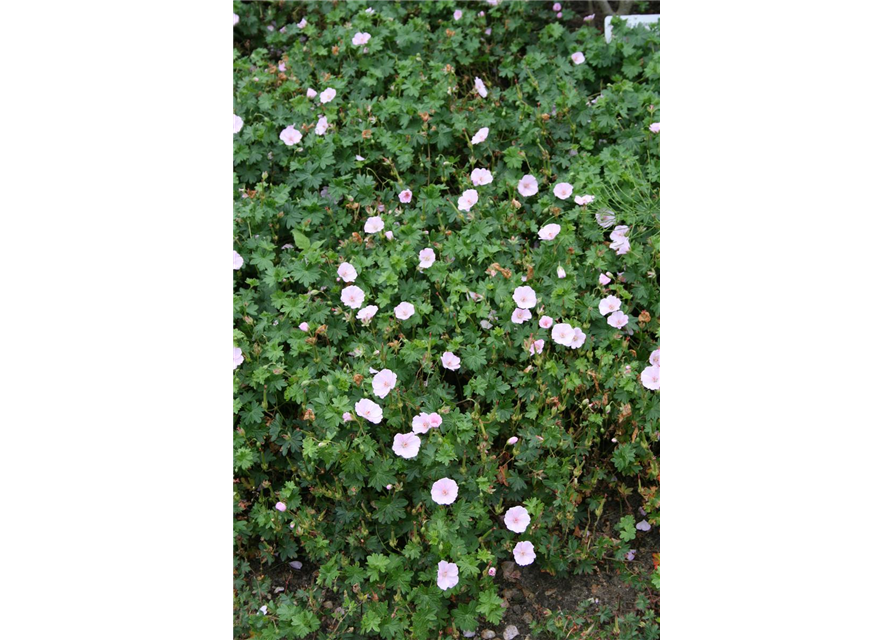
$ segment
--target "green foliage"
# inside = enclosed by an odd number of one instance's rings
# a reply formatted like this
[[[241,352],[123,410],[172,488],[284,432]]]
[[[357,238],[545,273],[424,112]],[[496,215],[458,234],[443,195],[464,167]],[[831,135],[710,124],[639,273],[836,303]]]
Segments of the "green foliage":
[[[619,563],[636,533],[633,513],[609,516],[620,541],[595,532],[610,494],[639,492],[650,523],[659,525],[659,392],[645,388],[639,376],[659,343],[659,136],[647,128],[659,119],[659,29],[617,27],[610,44],[570,5],[559,23],[546,3],[462,4],[463,18],[452,19],[459,2],[234,3],[240,22],[234,29],[234,112],[245,123],[234,137],[234,248],[245,262],[234,272],[233,339],[244,359],[234,370],[234,539],[236,566],[235,636],[273,638],[334,637],[435,638],[450,627],[467,630],[501,621],[504,603],[487,569],[510,559],[518,540],[533,542],[537,559],[523,572],[592,573],[599,563]],[[276,594],[254,575],[301,559],[311,580],[296,591]],[[440,414],[443,424],[422,434],[419,454],[407,460],[392,451],[395,434],[411,433],[414,415]],[[365,305],[379,307],[366,323],[341,298],[347,285],[337,273],[342,262],[354,266]],[[587,339],[578,349],[559,344],[537,323],[544,315],[582,329]],[[515,289],[532,286],[538,298],[526,323],[512,323]],[[609,209],[628,230],[629,252],[618,253],[600,217]],[[610,295],[618,297],[629,322],[619,330],[609,326],[598,302]],[[432,483],[447,476],[458,483],[458,499],[448,506],[431,500]],[[532,521],[523,535],[507,530],[502,519],[506,509],[521,504]],[[393,371],[398,383],[383,399],[372,393],[373,370]],[[460,583],[445,592],[437,586],[438,562],[456,563]],[[384,414],[379,422],[367,421],[354,408],[363,397],[377,402]],[[517,185],[526,173],[537,178],[538,194],[524,198]],[[469,211],[458,210],[458,198],[472,188],[480,197]],[[474,186],[470,176],[474,168],[490,170],[493,182]],[[414,304],[415,315],[400,321],[393,311],[401,301]],[[537,233],[548,223],[562,227],[556,239],[544,242]],[[290,124],[303,136],[289,147],[279,137]],[[562,201],[552,190],[561,181],[573,185],[573,196]],[[368,234],[363,227],[372,216],[381,216],[384,230]],[[441,365],[447,350],[462,359],[455,372]],[[307,97],[310,90],[335,89],[331,102]],[[436,262],[421,269],[419,251],[433,248]],[[659,571],[642,578],[643,589],[659,589]],[[479,145],[469,141],[484,126],[490,133]],[[485,99],[475,91],[475,77],[489,89]],[[360,32],[372,35],[364,46],[351,43]],[[587,62],[576,66],[569,56],[582,51]],[[328,131],[315,133],[321,115],[328,119]],[[397,199],[403,189],[412,190],[411,203]]]

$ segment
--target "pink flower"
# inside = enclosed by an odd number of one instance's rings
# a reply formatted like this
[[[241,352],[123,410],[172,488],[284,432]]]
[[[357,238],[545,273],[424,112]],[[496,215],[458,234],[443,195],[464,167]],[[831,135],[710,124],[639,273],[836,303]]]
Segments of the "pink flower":
[[[471,180],[474,186],[480,186],[492,183],[493,179],[491,172],[487,169],[477,168],[471,172]]]
[[[542,353],[545,343],[543,339],[539,339],[534,341],[531,345],[529,349],[530,356],[531,355]]]
[[[474,189],[463,191],[462,196],[458,199],[457,208],[462,211],[470,211],[471,207],[478,202],[478,192]]]
[[[301,322],[299,326],[299,329],[304,332],[310,331],[309,330],[309,326],[307,322]]]
[[[307,24],[306,18],[302,18],[302,19],[298,24],[297,22],[297,26],[300,30],[306,27],[308,23]]]
[[[348,412],[344,412],[342,415],[342,419],[344,422],[348,422],[353,421],[353,416]]]
[[[308,88],[306,94],[309,99],[313,99],[314,98],[318,95],[316,91],[312,88]]]
[[[240,269],[243,264],[243,258],[233,249],[233,269],[236,270]]]
[[[401,203],[410,203],[412,199],[412,190],[406,189],[399,193],[398,197]]]
[[[517,189],[521,196],[528,197],[534,195],[538,192],[538,183],[535,177],[529,174],[525,174],[518,183]]]
[[[528,541],[519,541],[513,549],[513,553],[516,564],[520,566],[526,566],[532,564],[536,556],[533,544]]]
[[[496,575],[496,568],[494,567],[490,567],[488,570],[488,574],[491,578],[492,577]]]
[[[609,237],[612,241],[616,241],[626,236],[630,228],[626,225],[621,225],[616,227],[611,233]]]
[[[528,526],[531,520],[529,513],[523,506],[516,506],[507,510],[504,517],[504,522],[509,530],[516,533],[523,533]]]
[[[607,274],[601,273],[599,276],[599,280],[600,284],[605,285],[609,284],[611,282],[611,278]]]
[[[572,195],[573,189],[572,185],[565,182],[555,184],[553,189],[553,193],[558,199],[565,200]]]
[[[341,295],[341,302],[353,309],[358,309],[362,306],[365,296],[364,292],[357,286],[352,285],[343,289]]]
[[[553,324],[553,319],[549,316],[542,316],[539,321],[539,326],[544,329],[549,329]]]
[[[320,101],[322,104],[326,104],[334,99],[336,95],[336,90],[331,88],[326,88],[320,95]]]
[[[453,16],[454,20],[458,21],[459,20],[460,20],[463,14],[464,13],[460,10],[455,10]]]
[[[398,433],[394,437],[392,449],[398,456],[408,459],[414,458],[418,453],[420,448],[421,442],[420,438],[416,435],[412,433],[402,434]]]
[[[373,394],[380,398],[385,398],[396,385],[397,383],[397,377],[390,369],[384,369],[377,373],[373,378],[372,382],[373,390]]]
[[[394,313],[397,318],[403,320],[410,318],[415,312],[414,305],[410,303],[404,301],[399,304],[395,307]]]
[[[643,384],[647,389],[654,390],[658,390],[660,387],[660,366],[649,366],[644,369],[641,375]]]
[[[300,142],[302,138],[302,135],[299,131],[295,130],[293,125],[290,125],[282,130],[279,137],[287,146],[291,146]]]
[[[658,122],[654,122],[656,123],[652,123],[649,127],[649,130],[654,133],[659,133],[660,131],[660,123]]]
[[[433,265],[436,259],[436,255],[432,248],[425,248],[419,252],[419,257],[420,265],[419,265],[421,269],[426,269]]]
[[[442,422],[442,418],[436,413],[429,414],[423,412],[413,417],[412,422],[412,429],[414,433],[422,434],[427,433],[430,429],[439,427]]]
[[[315,133],[319,136],[321,136],[325,134],[329,126],[326,116],[321,116],[319,119],[315,129]]]
[[[563,267],[559,265],[557,269],[557,275],[559,279],[564,279],[566,276],[566,272],[563,268]]]
[[[585,195],[581,196],[574,196],[574,200],[576,204],[581,206],[586,205],[590,203],[594,200],[594,196],[590,195]]]
[[[391,484],[387,484],[385,488],[389,491],[392,489],[393,485]]]
[[[475,77],[474,85],[476,90],[482,98],[486,98],[488,94],[488,90],[481,79],[477,77]]]
[[[557,236],[561,229],[560,225],[552,223],[550,223],[541,228],[538,233],[540,239],[545,240],[553,240]]]
[[[387,240],[393,240],[394,236],[393,232],[389,230],[385,232],[385,236]]]
[[[574,329],[570,324],[564,323],[557,323],[552,329],[551,336],[553,341],[564,346],[570,346],[574,338]]]
[[[643,520],[637,523],[635,528],[638,530],[647,532],[651,529],[651,525],[647,522],[648,521],[643,519]]]
[[[615,223],[615,216],[614,212],[607,209],[603,209],[596,213],[596,222],[603,228],[607,228],[611,226]]]
[[[507,440],[507,444],[509,445],[513,445],[517,443],[518,441],[519,440],[517,436],[512,436]]]
[[[577,349],[581,347],[584,343],[586,338],[586,334],[578,327],[574,329],[574,335],[569,346],[573,349]]]
[[[516,308],[512,314],[511,318],[511,322],[516,324],[520,324],[532,318],[532,313],[527,309]]]
[[[560,12],[562,8],[560,3],[554,3],[552,7],[552,10],[555,12]]]
[[[571,58],[575,65],[581,64],[585,61],[585,57],[583,53],[578,51],[572,54]]]
[[[234,346],[233,349],[233,370],[235,370],[244,360],[241,349]]]
[[[472,138],[471,141],[472,145],[476,145],[486,140],[488,136],[489,132],[489,128],[485,127],[478,130]]]
[[[368,324],[377,312],[378,311],[378,307],[374,305],[369,305],[360,310],[357,314],[357,318],[364,324]]]
[[[240,19],[238,15],[234,13],[233,14],[233,26],[236,26],[239,22]]]
[[[243,122],[242,118],[235,114],[233,114],[233,129],[234,134],[238,133],[243,127]]]
[[[614,250],[617,255],[624,255],[629,251],[630,247],[630,242],[628,238],[624,236],[622,236],[610,244],[610,248]]]
[[[621,300],[615,296],[611,295],[599,301],[599,311],[602,315],[606,315],[612,312],[617,311],[621,308]]]
[[[373,216],[368,218],[364,226],[364,232],[371,234],[381,231],[384,227],[383,219],[379,216]]]
[[[607,321],[609,325],[617,329],[620,329],[625,326],[628,322],[628,316],[621,311],[615,311],[609,316]]]
[[[659,367],[660,365],[660,348],[654,351],[650,355],[649,360],[650,364]]]
[[[589,14],[591,15],[584,16],[583,19],[585,21],[590,21],[594,20],[595,14]]]
[[[445,591],[457,585],[459,581],[459,575],[458,566],[454,563],[444,561],[440,561],[438,565],[437,583],[438,587]],[[461,10],[456,12],[461,14]]]
[[[492,29],[488,27],[485,31],[485,34],[489,36],[492,32]]]
[[[287,508],[286,504],[280,501],[275,504],[275,509],[281,512],[285,512]]]
[[[366,159],[362,156],[358,154],[355,157],[356,161],[361,162],[365,160]]]
[[[349,283],[355,281],[357,277],[357,271],[350,263],[344,262],[338,267],[337,274],[341,277],[344,282]]]
[[[441,360],[444,368],[454,371],[460,369],[461,359],[451,352],[445,352],[442,356]]]
[[[381,422],[383,416],[381,407],[373,401],[365,398],[364,398],[355,403],[355,409],[356,413],[371,422],[377,424]]]
[[[432,487],[431,492],[432,499],[436,504],[447,505],[452,504],[456,499],[458,495],[458,485],[454,480],[445,477],[435,482]]]
[[[535,307],[537,300],[535,291],[530,286],[518,286],[513,293],[513,299],[519,308],[528,309]]]
[[[357,32],[352,39],[352,44],[356,46],[364,45],[368,43],[371,37],[370,33],[361,32]]]
[[[556,17],[560,19],[561,17],[562,19],[562,12],[558,11],[560,12],[556,13]]]
[[[279,62],[278,67],[279,71],[284,72],[286,71],[286,66],[284,62]],[[280,32],[284,32],[284,26],[280,31]]]

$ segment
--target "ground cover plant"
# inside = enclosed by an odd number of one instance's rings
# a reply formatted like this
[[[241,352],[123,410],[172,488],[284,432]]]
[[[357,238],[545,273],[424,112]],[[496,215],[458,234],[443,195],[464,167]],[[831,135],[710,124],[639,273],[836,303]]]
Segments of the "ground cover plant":
[[[659,612],[659,27],[616,28],[607,44],[586,3],[490,2],[400,2],[234,3],[234,220],[233,379],[234,401],[234,636],[262,638],[459,638],[514,621],[535,637],[657,637]],[[548,599],[573,587],[588,592],[570,604]]]

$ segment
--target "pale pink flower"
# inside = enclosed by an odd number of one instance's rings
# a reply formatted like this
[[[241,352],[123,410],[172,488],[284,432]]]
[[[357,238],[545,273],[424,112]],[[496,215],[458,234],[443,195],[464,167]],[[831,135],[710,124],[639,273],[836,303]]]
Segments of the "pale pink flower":
[[[394,236],[393,232],[389,230],[385,232],[385,236],[387,240],[393,240]]]
[[[458,199],[457,208],[462,211],[470,211],[471,207],[478,202],[478,192],[474,189],[464,190],[462,196]]]
[[[241,349],[234,346],[233,349],[233,370],[235,370],[244,360]]]
[[[570,346],[574,338],[575,333],[573,328],[570,324],[564,323],[557,323],[552,329],[551,336],[553,341],[564,346]]]
[[[280,501],[275,504],[275,509],[281,512],[282,512],[286,511],[287,507],[285,503],[284,503]]]
[[[654,122],[656,123],[652,123],[649,127],[649,130],[654,133],[659,133],[660,131],[660,123],[658,122]]]
[[[635,525],[635,529],[646,532],[651,529],[651,525],[648,521],[643,519]]]
[[[626,236],[630,228],[626,225],[621,225],[614,228],[609,236],[612,241],[616,241]]]
[[[387,484],[385,488],[389,491],[392,489],[393,485],[391,484]]]
[[[543,351],[545,343],[544,339],[538,339],[533,342],[530,347],[529,351],[530,355],[539,354]]]
[[[410,203],[412,199],[412,190],[406,189],[399,193],[398,197],[401,203]]]
[[[537,300],[535,291],[529,286],[520,286],[515,289],[512,297],[519,308],[528,309],[535,307]]]
[[[649,360],[650,364],[659,367],[660,365],[660,348],[654,351],[650,355]]]
[[[485,31],[485,34],[489,36],[492,32],[492,30],[489,26]]]
[[[409,318],[415,313],[415,309],[413,304],[404,301],[397,305],[394,310],[395,316],[399,319],[404,320]]]
[[[240,19],[238,15],[234,13],[233,14],[233,26],[236,26],[239,22]]]
[[[574,196],[574,200],[576,204],[581,206],[586,205],[590,203],[594,200],[594,196],[590,195],[585,195],[581,196]]]
[[[653,390],[660,390],[660,366],[649,366],[644,369],[641,375],[643,385],[648,389]]]
[[[603,209],[596,213],[596,222],[603,228],[607,228],[611,226],[615,223],[615,213],[612,211],[607,209]]]
[[[491,172],[487,169],[477,168],[471,172],[471,180],[474,186],[480,186],[492,183],[493,179]]]
[[[302,18],[302,19],[297,25],[298,28],[301,29],[305,28],[308,24],[306,18]]]
[[[301,322],[299,326],[299,329],[304,332],[310,331],[309,330],[309,326],[307,322]]]
[[[586,334],[582,332],[581,328],[577,327],[578,328],[574,328],[574,335],[571,342],[568,346],[573,349],[577,349],[581,347],[585,342]]]
[[[554,223],[550,223],[541,228],[538,233],[540,239],[545,240],[553,240],[557,236],[561,229],[560,225]]]
[[[533,544],[528,541],[520,541],[514,546],[513,553],[516,564],[520,566],[526,566],[532,564],[536,557]]]
[[[496,574],[496,568],[494,567],[490,567],[488,570],[488,574],[490,577],[494,577]]]
[[[379,216],[373,216],[368,218],[364,226],[364,232],[371,234],[381,231],[384,227],[383,219]]]
[[[552,7],[552,10],[556,12],[560,12],[562,8],[560,3],[554,3]]]
[[[578,51],[572,54],[571,58],[575,65],[579,65],[585,62],[585,57],[583,53]]]
[[[326,104],[334,99],[336,95],[336,90],[332,88],[326,88],[320,95],[320,101],[322,104]]]
[[[380,398],[384,398],[389,394],[391,390],[395,388],[397,383],[397,377],[390,369],[385,369],[378,372],[372,379],[373,394]]]
[[[429,414],[430,428],[439,428],[443,421],[442,417],[436,412],[432,412],[434,413]]]
[[[433,265],[436,259],[436,255],[433,249],[429,248],[425,248],[419,252],[419,257],[420,265],[419,265],[421,269],[426,269]]]
[[[628,238],[624,236],[622,236],[610,244],[610,248],[614,250],[617,255],[624,255],[629,251],[630,247],[630,242]]]
[[[517,443],[518,441],[519,440],[517,436],[512,436],[507,440],[507,444],[509,445],[513,445]]]
[[[459,581],[459,573],[458,566],[454,563],[444,561],[440,561],[438,565],[437,583],[438,587],[445,591],[457,585]],[[461,10],[456,12],[461,14]]]
[[[423,412],[413,417],[412,422],[412,432],[419,434],[424,434],[434,427],[432,420],[432,414]]]
[[[315,128],[315,133],[319,136],[324,135],[329,127],[329,124],[325,116],[321,116],[319,119],[317,124]]]
[[[279,137],[287,146],[291,146],[300,142],[303,136],[300,132],[295,129],[293,125],[290,125],[282,130]]]
[[[562,19],[562,12],[558,11],[560,12],[556,13],[556,17],[560,19],[561,17]]]
[[[308,88],[306,94],[309,99],[313,99],[314,98],[318,95],[316,91],[312,88]]]
[[[516,506],[507,510],[504,516],[504,522],[509,530],[516,533],[523,533],[528,526],[531,520],[529,513],[523,506]]]
[[[344,262],[338,267],[337,274],[347,283],[355,281],[357,277],[357,271],[350,263]]]
[[[463,12],[460,10],[455,10],[453,14],[453,18],[457,21],[461,19]]]
[[[286,66],[284,62],[279,62],[278,67],[279,71],[284,72],[286,71]],[[284,32],[284,26],[280,31],[280,32]]]
[[[356,32],[352,39],[352,44],[356,46],[364,45],[368,43],[371,37],[371,34],[364,32]]]
[[[530,319],[531,319],[532,315],[530,311],[527,309],[516,308],[511,316],[511,322],[517,324],[521,324]]]
[[[383,416],[381,407],[374,401],[364,398],[355,403],[355,410],[358,415],[373,423],[377,424],[381,422]]]
[[[476,90],[482,98],[486,98],[488,94],[488,90],[481,79],[477,77],[475,77],[474,85]]]
[[[622,304],[620,299],[615,296],[611,295],[604,298],[599,301],[599,312],[604,315],[620,310]]]
[[[485,127],[478,130],[472,138],[471,142],[474,146],[486,140],[488,136],[489,132],[489,128]]]
[[[589,14],[591,15],[584,16],[583,19],[585,21],[590,21],[594,20],[595,14]]]
[[[378,307],[374,305],[369,305],[360,310],[357,314],[357,318],[364,324],[368,324],[377,312],[378,311]]]
[[[524,197],[528,197],[534,195],[538,192],[538,183],[534,175],[526,174],[520,180],[517,187],[518,192]]]
[[[616,311],[611,313],[607,320],[608,324],[616,329],[620,329],[625,326],[628,322],[629,317],[621,311]]]
[[[243,127],[243,122],[242,118],[235,114],[233,114],[233,126],[234,134],[238,133]]]
[[[473,301],[478,302],[482,300],[483,299],[482,295],[475,292],[473,292],[469,291],[468,294],[469,298]]]
[[[343,289],[341,295],[341,300],[344,304],[353,309],[357,309],[361,308],[366,294],[357,286],[352,285]]]
[[[342,415],[342,419],[344,422],[348,422],[353,421],[353,416],[348,412],[344,412]]]
[[[356,161],[361,162],[365,160],[366,159],[362,156],[357,154],[355,157]]]
[[[542,316],[539,321],[539,326],[544,329],[548,329],[552,327],[554,321],[552,317],[548,316]]]
[[[564,279],[566,276],[566,272],[563,267],[559,265],[557,269],[557,275],[559,279]]]
[[[436,504],[447,505],[452,504],[456,499],[458,495],[458,485],[454,480],[445,477],[435,482],[432,487],[431,492],[432,499]]]
[[[420,438],[416,435],[412,433],[402,434],[398,433],[394,437],[392,449],[398,456],[408,459],[414,458],[418,453],[420,448],[421,442]]]
[[[599,276],[599,280],[600,284],[605,285],[609,284],[611,282],[611,278],[609,274],[601,273]]]
[[[562,182],[555,185],[553,189],[553,193],[558,199],[565,200],[572,195],[573,191],[573,187],[570,183]]]
[[[244,262],[242,257],[233,249],[233,269],[236,270],[240,269]]]
[[[442,356],[441,360],[444,368],[454,371],[460,369],[461,359],[451,352],[445,352]]]

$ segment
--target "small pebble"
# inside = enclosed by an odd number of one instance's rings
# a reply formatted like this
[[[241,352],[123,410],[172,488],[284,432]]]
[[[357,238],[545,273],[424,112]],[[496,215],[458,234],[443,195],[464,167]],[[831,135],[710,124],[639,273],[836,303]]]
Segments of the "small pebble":
[[[533,619],[532,613],[531,615],[530,611],[526,612],[522,615],[522,619],[525,623],[530,624],[532,623]]]
[[[497,634],[493,631],[488,629],[483,631],[482,632],[481,637],[485,640],[489,640],[495,638]]]
[[[512,640],[519,635],[519,631],[515,625],[510,625],[506,627],[502,637],[506,640]]]

